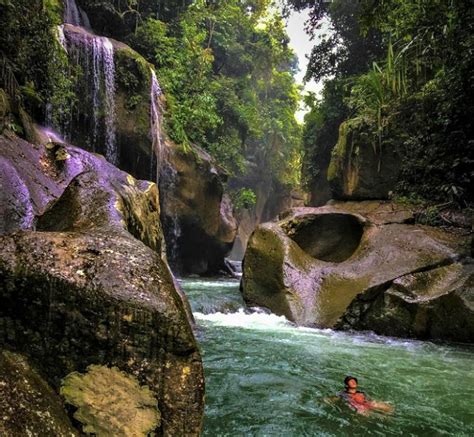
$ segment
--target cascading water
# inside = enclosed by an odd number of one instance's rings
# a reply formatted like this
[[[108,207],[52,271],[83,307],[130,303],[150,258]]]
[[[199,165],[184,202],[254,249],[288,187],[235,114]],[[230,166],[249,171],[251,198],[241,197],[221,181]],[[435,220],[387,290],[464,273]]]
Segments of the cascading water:
[[[87,29],[91,28],[89,20],[87,15],[77,4],[75,0],[65,0],[64,5],[64,22],[70,24],[77,26],[81,26]]]
[[[160,172],[160,168],[162,160],[161,126],[160,125],[160,106],[159,99],[162,93],[155,71],[151,68],[151,78],[150,101],[150,124],[151,128],[152,150],[151,157],[155,154],[157,162],[156,174],[158,183]],[[150,168],[150,175],[153,175],[153,168]],[[153,166],[153,159],[151,159],[151,165]]]
[[[93,151],[104,154],[109,162],[117,165],[119,160],[116,130],[116,89],[114,51],[113,43],[108,38],[95,35],[84,28],[90,28],[89,20],[85,12],[80,9],[74,0],[64,0],[64,18],[65,24],[57,27],[57,39],[67,54],[75,82],[71,91],[77,97],[69,102],[69,108],[54,106],[51,101],[46,104],[45,112],[47,125],[56,129],[68,140],[84,146]],[[63,74],[70,74],[69,70]]]
[[[64,7],[64,22],[70,24],[78,26],[82,26],[83,24],[82,16],[76,3],[75,0],[65,0]]]
[[[118,164],[118,154],[116,138],[115,68],[113,43],[107,38],[97,36],[84,31],[68,31],[65,37],[66,43],[65,47],[67,51],[69,60],[72,65],[79,66],[82,72],[81,78],[76,85],[75,94],[81,98],[77,105],[90,105],[91,111],[81,111],[87,114],[80,121],[80,112],[76,107],[71,111],[72,117],[68,122],[63,122],[61,129],[62,134],[71,140],[71,126],[76,119],[89,127],[87,142],[90,149],[104,153],[108,161],[114,164]],[[105,143],[105,148],[100,146]]]
[[[159,170],[162,176],[160,180],[160,191],[162,194],[161,200],[169,205],[168,210],[169,212],[164,221],[164,227],[168,259],[171,267],[175,270],[179,270],[179,240],[182,235],[182,232],[179,220],[176,202],[173,198],[178,189],[177,185],[179,176],[176,169],[171,165],[166,162]]]
[[[115,117],[116,112],[115,103],[115,94],[116,90],[115,85],[115,70],[113,45],[108,38],[101,37],[99,38],[100,44],[97,45],[94,41],[94,49],[98,48],[98,57],[102,60],[105,88],[105,104],[106,150],[106,158],[111,162],[116,164],[118,160],[118,156],[116,144]],[[97,57],[96,53],[94,53],[94,59]]]

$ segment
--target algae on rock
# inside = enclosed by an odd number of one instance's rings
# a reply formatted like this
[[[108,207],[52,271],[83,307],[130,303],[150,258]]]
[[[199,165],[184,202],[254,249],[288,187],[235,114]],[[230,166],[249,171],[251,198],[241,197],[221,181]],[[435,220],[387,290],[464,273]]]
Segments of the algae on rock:
[[[157,407],[157,401],[149,387],[140,385],[137,379],[115,367],[110,368],[105,366],[90,365],[85,374],[74,372],[64,378],[60,392],[67,402],[77,408],[73,417],[83,425],[83,432],[101,437],[139,437],[146,436],[160,426],[161,415]]]

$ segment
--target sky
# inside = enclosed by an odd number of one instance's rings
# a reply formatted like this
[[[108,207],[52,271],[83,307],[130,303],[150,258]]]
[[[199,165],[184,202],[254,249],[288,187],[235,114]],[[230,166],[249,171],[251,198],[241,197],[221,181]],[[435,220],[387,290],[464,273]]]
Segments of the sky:
[[[287,32],[290,39],[290,45],[298,57],[300,71],[296,76],[296,80],[298,84],[304,85],[304,92],[310,91],[318,93],[322,90],[323,84],[312,80],[306,84],[303,84],[303,80],[306,70],[308,62],[307,56],[310,54],[313,46],[317,41],[317,36],[315,40],[311,41],[309,36],[305,31],[305,23],[309,17],[308,10],[306,10],[299,12],[293,12],[287,21]],[[297,113],[296,117],[299,122],[302,122],[307,109],[302,107]]]

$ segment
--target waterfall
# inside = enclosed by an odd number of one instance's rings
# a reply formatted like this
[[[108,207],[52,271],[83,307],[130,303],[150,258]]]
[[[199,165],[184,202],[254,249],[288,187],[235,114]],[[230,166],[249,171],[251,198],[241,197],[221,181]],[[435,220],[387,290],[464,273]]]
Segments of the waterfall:
[[[86,23],[83,22],[83,17],[77,5],[75,0],[65,0],[64,7],[64,22],[70,24],[76,25],[77,26],[81,26]]]
[[[151,136],[152,142],[151,165],[153,166],[153,154],[156,154],[157,164],[157,183],[159,179],[160,169],[162,159],[162,147],[161,138],[160,115],[160,106],[159,99],[162,93],[161,88],[157,79],[155,71],[151,68],[151,79],[150,102],[150,116]],[[150,175],[153,174],[153,168],[150,168]]]
[[[115,117],[116,112],[115,103],[115,75],[114,52],[113,46],[108,38],[101,37],[99,39],[101,43],[99,46],[100,50],[100,56],[102,61],[105,83],[105,107],[106,113],[105,117],[106,137],[106,158],[112,163],[116,164],[118,160],[118,156],[116,144]],[[94,43],[94,48],[97,46]]]
[[[71,24],[77,26],[81,26],[87,29],[91,29],[90,21],[86,13],[81,8],[77,6],[76,0],[65,0],[64,5],[64,23]]]
[[[179,177],[177,170],[170,162],[163,162],[161,170],[160,189],[160,194],[163,205],[163,209],[166,213],[163,223],[163,227],[165,235],[167,252],[169,264],[176,273],[180,268],[180,251],[180,239],[182,235],[182,231],[179,216],[179,206],[177,205],[175,196],[178,191]]]
[[[76,118],[79,122],[80,116],[85,117],[89,127],[87,142],[90,149],[105,154],[108,161],[114,164],[118,164],[118,152],[116,140],[116,111],[115,92],[116,94],[114,51],[112,42],[107,38],[94,35],[87,32],[68,29],[66,36],[68,56],[71,64],[80,66],[83,73],[81,80],[76,84],[76,93],[82,106],[89,105],[91,110],[82,115],[80,110],[76,110]],[[71,136],[70,128],[63,126],[63,133],[67,138]]]
[[[172,226],[171,226],[169,238],[169,256],[172,263],[177,264],[179,260],[179,238],[181,237],[182,233],[180,225],[178,216],[176,211],[174,211],[171,221]]]

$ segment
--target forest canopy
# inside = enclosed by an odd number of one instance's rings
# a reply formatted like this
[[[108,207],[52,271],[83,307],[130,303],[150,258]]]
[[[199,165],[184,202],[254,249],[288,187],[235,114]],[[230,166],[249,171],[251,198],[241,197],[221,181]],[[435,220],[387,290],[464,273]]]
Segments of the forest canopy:
[[[382,160],[385,151],[396,150],[403,158],[395,194],[413,200],[422,199],[441,202],[452,202],[464,207],[473,201],[474,164],[472,131],[473,93],[474,7],[470,0],[423,0],[419,1],[365,0],[358,1],[338,0],[332,2],[289,0],[288,6],[297,10],[310,7],[309,33],[320,32],[325,19],[330,22],[331,31],[319,38],[312,51],[306,77],[325,81],[324,90],[320,99],[307,99],[312,111],[307,115],[303,139],[305,154],[303,169],[305,183],[309,188],[321,173],[337,140],[337,127],[345,120],[358,120],[375,143]]]

